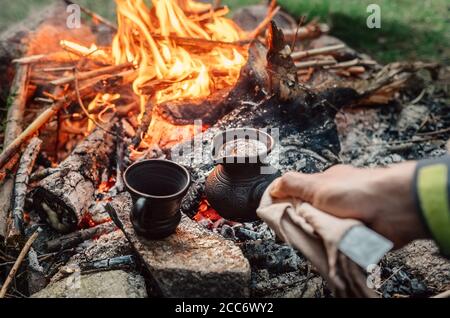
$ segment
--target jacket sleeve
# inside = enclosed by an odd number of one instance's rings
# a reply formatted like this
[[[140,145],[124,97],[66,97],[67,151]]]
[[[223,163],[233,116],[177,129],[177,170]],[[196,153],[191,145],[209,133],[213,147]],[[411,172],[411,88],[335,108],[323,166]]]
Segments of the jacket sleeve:
[[[443,255],[450,258],[450,202],[450,156],[446,156],[436,159],[419,161],[415,172],[414,181],[414,192],[417,205],[426,226],[438,245]]]

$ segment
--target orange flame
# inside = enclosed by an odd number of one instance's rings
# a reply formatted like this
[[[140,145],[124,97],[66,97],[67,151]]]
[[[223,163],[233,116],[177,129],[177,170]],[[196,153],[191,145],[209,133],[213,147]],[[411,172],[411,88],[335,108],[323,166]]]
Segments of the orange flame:
[[[113,41],[112,52],[116,64],[132,62],[138,66],[138,76],[133,85],[134,92],[141,97],[141,114],[145,110],[144,106],[148,99],[154,97],[157,103],[178,99],[201,98],[210,95],[213,89],[220,89],[236,83],[240,70],[246,60],[245,52],[241,52],[231,47],[221,47],[217,46],[212,49],[189,50],[177,44],[172,37],[185,38],[191,38],[227,42],[239,41],[245,37],[245,33],[233,22],[222,16],[229,11],[219,10],[215,12],[210,4],[196,2],[192,0],[152,0],[152,8],[147,7],[143,0],[117,0],[118,31]],[[145,87],[151,89],[157,80],[164,81],[164,87],[157,90],[156,96],[150,96],[145,93]],[[210,14],[205,18],[206,13]]]

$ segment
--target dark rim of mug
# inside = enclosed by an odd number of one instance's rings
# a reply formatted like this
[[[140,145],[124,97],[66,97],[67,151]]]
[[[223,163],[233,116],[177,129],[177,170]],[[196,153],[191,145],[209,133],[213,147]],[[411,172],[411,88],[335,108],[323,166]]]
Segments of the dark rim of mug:
[[[137,194],[147,198],[164,199],[169,199],[174,198],[180,195],[186,191],[189,187],[191,182],[191,177],[189,171],[185,167],[174,162],[169,160],[159,159],[148,159],[133,164],[125,170],[123,179],[125,184],[128,189]],[[186,184],[183,189],[173,194],[161,196],[148,194],[138,191],[127,182],[127,175],[130,170],[140,165],[146,164],[150,162],[160,162],[166,164],[170,164],[184,171],[185,175],[187,176],[187,180]]]

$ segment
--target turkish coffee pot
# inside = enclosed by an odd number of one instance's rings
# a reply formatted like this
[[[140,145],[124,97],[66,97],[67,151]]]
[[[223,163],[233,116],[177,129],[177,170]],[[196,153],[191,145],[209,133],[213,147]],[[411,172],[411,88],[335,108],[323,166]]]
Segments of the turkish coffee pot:
[[[267,133],[261,130],[250,128],[236,128],[226,130],[216,135],[213,139],[212,157],[215,167],[206,180],[205,190],[207,199],[211,206],[225,219],[242,222],[253,221],[257,219],[256,210],[264,191],[271,182],[281,174],[267,163],[267,158],[274,146],[274,139]]]

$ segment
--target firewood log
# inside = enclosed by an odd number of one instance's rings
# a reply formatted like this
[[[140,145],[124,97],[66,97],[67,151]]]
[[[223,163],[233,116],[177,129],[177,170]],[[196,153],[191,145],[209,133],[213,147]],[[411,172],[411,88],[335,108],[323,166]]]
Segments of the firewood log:
[[[20,243],[24,233],[23,225],[23,217],[26,194],[27,196],[29,178],[35,162],[40,150],[42,142],[38,137],[34,137],[25,150],[20,160],[19,167],[16,174],[13,194],[14,196],[14,201],[12,213],[10,217],[11,221],[10,222],[6,241],[9,245],[16,246]]]
[[[22,131],[22,122],[26,103],[29,78],[29,66],[25,65],[18,65],[16,68],[16,74],[10,90],[10,95],[13,99],[8,111],[6,123],[5,136],[3,144],[6,149]],[[0,187],[0,237],[6,237],[8,215],[11,207],[11,201],[14,184],[14,178],[11,176],[6,176],[6,179]],[[17,152],[9,158],[8,162],[17,161],[20,156]]]
[[[110,157],[115,150],[114,143],[114,136],[109,132],[114,123],[110,122],[103,129],[97,128],[85,139],[77,145],[69,157],[66,158],[59,166],[56,172],[41,180],[33,195],[33,204],[43,219],[47,221],[53,228],[63,233],[71,232],[75,230],[79,222],[95,198],[95,191],[100,182],[102,173],[110,167]]]

